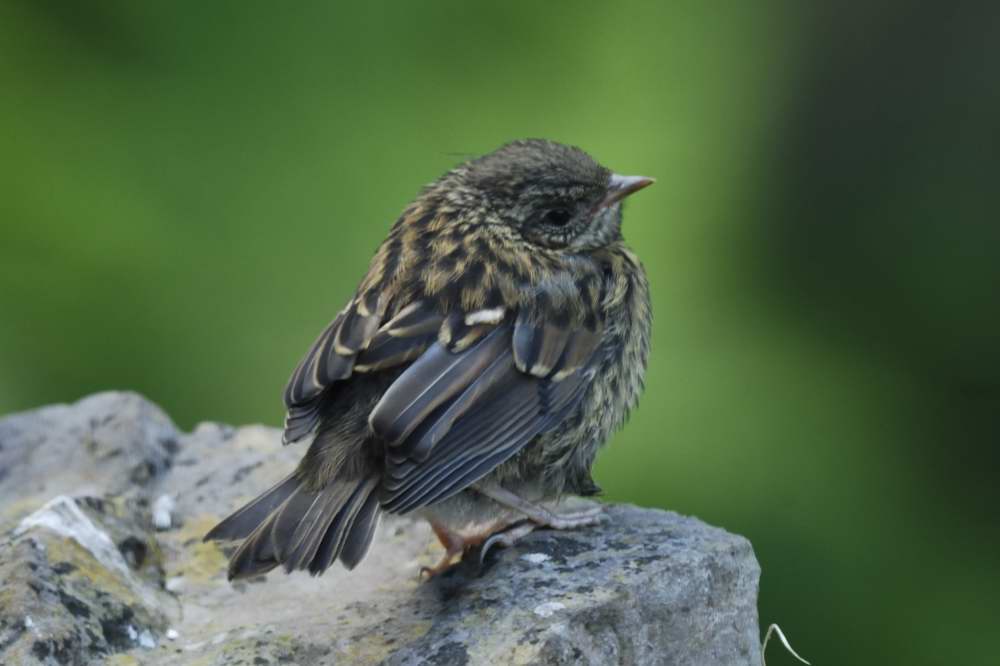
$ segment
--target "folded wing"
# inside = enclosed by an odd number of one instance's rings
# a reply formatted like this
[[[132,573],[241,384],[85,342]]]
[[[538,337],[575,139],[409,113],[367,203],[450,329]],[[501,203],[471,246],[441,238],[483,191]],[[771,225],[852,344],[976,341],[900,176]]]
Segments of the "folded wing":
[[[575,330],[546,323],[536,323],[523,315],[515,322],[502,322],[458,353],[435,341],[392,384],[370,415],[371,428],[386,441],[386,465],[379,496],[384,509],[401,514],[446,499],[473,484],[520,451],[537,436],[558,426],[579,403],[594,374],[590,362],[600,336],[595,331]]]

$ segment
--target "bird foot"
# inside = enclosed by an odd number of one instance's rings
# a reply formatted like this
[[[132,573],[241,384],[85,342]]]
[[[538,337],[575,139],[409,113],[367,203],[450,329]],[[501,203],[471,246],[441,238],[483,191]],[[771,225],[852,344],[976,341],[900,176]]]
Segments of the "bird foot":
[[[535,507],[545,513],[539,513],[538,518],[545,518],[541,522],[533,518],[522,520],[495,532],[484,541],[479,551],[479,562],[481,568],[484,564],[486,556],[493,547],[498,546],[509,548],[513,546],[521,539],[537,529],[544,528],[559,530],[564,530],[599,524],[603,519],[603,510],[600,506],[580,511],[557,514],[540,507]]]
[[[479,548],[496,533],[504,531],[504,528],[497,529],[496,525],[491,526],[481,532],[468,536],[463,536],[448,529],[444,526],[431,521],[432,529],[445,549],[445,553],[440,561],[433,567],[421,566],[419,575],[423,579],[428,580],[451,569],[455,564],[455,557],[461,554],[464,561],[466,555],[475,551]]]
[[[456,557],[461,553],[463,561],[474,556],[481,570],[489,552],[496,546],[508,548],[513,546],[521,539],[537,529],[542,528],[565,530],[599,524],[604,518],[603,507],[598,505],[583,510],[557,513],[543,506],[532,503],[509,491],[494,487],[483,488],[476,486],[478,490],[503,505],[523,514],[526,518],[509,524],[501,523],[472,536],[462,536],[437,523],[432,522],[431,527],[446,550],[442,558],[434,567],[422,566],[420,570],[420,578],[429,579],[449,570],[454,566]]]
[[[506,528],[499,530],[486,539],[479,550],[478,561],[480,568],[484,566],[486,558],[491,549],[496,546],[501,546],[505,548],[509,548],[515,545],[519,540],[532,532],[539,526],[530,520],[523,520]]]
[[[450,569],[454,564],[455,553],[446,553],[438,563],[432,567],[425,566],[421,566],[419,572],[420,579],[424,580],[428,580]]]

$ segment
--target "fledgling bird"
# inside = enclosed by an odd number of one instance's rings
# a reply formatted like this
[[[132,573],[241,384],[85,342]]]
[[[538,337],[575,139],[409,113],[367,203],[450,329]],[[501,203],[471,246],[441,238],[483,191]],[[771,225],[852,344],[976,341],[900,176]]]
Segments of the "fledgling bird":
[[[558,514],[550,504],[567,494],[592,495],[599,491],[589,472],[598,449],[625,420],[642,390],[650,339],[651,314],[647,279],[638,257],[622,242],[622,198],[653,183],[649,177],[615,175],[578,148],[534,139],[514,142],[458,166],[427,187],[401,215],[378,250],[353,298],[316,340],[294,372],[285,391],[285,444],[311,438],[311,444],[294,473],[220,523],[205,539],[244,540],[229,562],[230,579],[262,573],[277,566],[320,574],[338,559],[350,570],[366,555],[382,512],[426,517],[447,551],[431,574],[444,570],[466,547],[510,544],[537,526],[565,529],[599,522],[599,509]]]

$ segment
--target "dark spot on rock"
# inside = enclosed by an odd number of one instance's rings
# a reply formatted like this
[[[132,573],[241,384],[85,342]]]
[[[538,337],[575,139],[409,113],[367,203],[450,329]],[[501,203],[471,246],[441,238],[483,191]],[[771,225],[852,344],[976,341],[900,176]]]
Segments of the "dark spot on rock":
[[[629,563],[636,566],[641,567],[646,564],[664,559],[660,556],[656,555],[649,555],[647,556],[642,556],[632,559]]]
[[[233,476],[232,481],[233,485],[241,481],[256,468],[262,466],[262,461],[257,461],[256,463],[245,465],[237,469]]]
[[[59,664],[63,665],[67,664],[76,663],[77,657],[74,653],[72,640],[68,637],[60,641],[36,641],[32,646],[32,653],[41,661],[46,661],[51,657]]]
[[[97,512],[102,514],[106,513],[107,506],[104,500],[101,498],[90,496],[80,497],[75,500],[78,506],[81,506],[92,509]]]
[[[51,649],[49,645],[42,641],[36,641],[32,646],[32,654],[41,661],[47,660],[51,653]]]
[[[555,586],[561,586],[564,582],[560,580],[555,578],[549,578],[545,579],[537,580],[533,582],[533,587],[537,589],[544,589],[549,588]]]
[[[57,592],[62,604],[74,617],[81,618],[88,618],[92,615],[90,608],[87,604],[66,592],[67,591],[58,588]]]
[[[540,641],[539,637],[543,630],[541,627],[532,627],[527,629],[525,633],[526,642],[532,645],[536,645]],[[522,641],[522,645],[525,642],[525,641]]]
[[[200,487],[208,483],[211,478],[211,474],[203,477],[196,481],[195,486],[196,487]]]
[[[133,568],[141,568],[148,554],[148,548],[146,543],[142,540],[134,536],[129,536],[123,540],[118,544],[118,548],[129,565]]]
[[[120,448],[114,448],[109,451],[99,458],[104,461],[120,456],[124,451]]]
[[[155,477],[157,473],[157,467],[152,461],[144,461],[133,467],[129,475],[130,481],[138,485],[145,485]]]
[[[437,664],[444,666],[463,666],[469,663],[469,657],[466,647],[462,643],[455,641],[450,641],[440,646],[431,656],[430,663]]]
[[[549,556],[555,564],[566,564],[567,559],[590,551],[592,546],[564,535],[555,536],[551,533],[541,532],[531,538],[530,547],[531,552],[541,552]]]
[[[127,607],[121,607],[117,613],[112,613],[101,619],[100,624],[106,643],[114,650],[124,650],[133,647],[133,642],[128,629],[132,622],[134,615],[133,611]],[[140,630],[136,627],[132,627],[134,632]]]
[[[173,437],[168,437],[160,439],[160,444],[167,454],[171,456],[176,455],[180,449],[177,439]]]

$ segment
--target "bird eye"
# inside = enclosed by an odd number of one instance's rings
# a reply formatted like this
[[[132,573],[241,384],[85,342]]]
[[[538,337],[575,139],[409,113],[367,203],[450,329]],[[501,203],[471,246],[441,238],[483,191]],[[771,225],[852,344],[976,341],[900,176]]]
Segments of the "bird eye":
[[[550,224],[556,226],[564,226],[569,222],[572,216],[569,210],[562,208],[558,208],[547,211],[544,216],[545,221]]]

